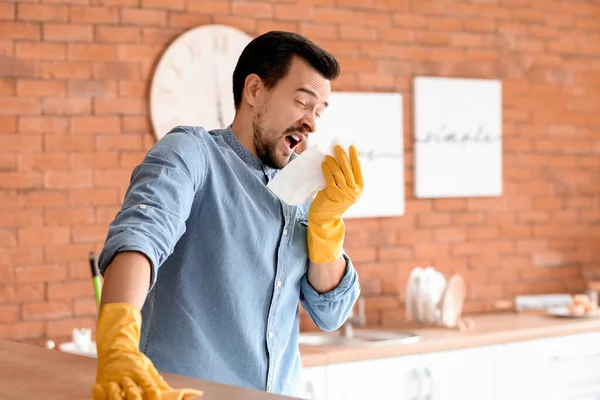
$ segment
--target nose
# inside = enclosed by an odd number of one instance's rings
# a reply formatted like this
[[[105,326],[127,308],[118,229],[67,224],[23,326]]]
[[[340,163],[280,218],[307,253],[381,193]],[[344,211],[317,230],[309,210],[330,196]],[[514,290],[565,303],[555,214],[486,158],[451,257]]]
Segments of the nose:
[[[310,113],[307,113],[302,119],[300,122],[303,129],[305,133],[311,133],[315,131],[316,129],[316,119],[314,115]]]

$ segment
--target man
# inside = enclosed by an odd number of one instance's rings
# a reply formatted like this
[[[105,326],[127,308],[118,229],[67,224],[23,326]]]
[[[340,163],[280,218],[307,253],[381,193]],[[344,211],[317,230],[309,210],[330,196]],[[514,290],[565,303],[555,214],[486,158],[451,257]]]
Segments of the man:
[[[94,399],[109,398],[111,392],[133,399],[142,389],[150,399],[160,391],[163,398],[183,398],[198,392],[170,388],[155,369],[230,384],[293,396],[302,366],[298,349],[299,301],[319,328],[329,331],[340,328],[360,293],[357,274],[347,255],[342,252],[344,236],[343,214],[360,196],[363,185],[357,150],[336,148],[335,158],[328,156],[321,167],[328,185],[312,202],[295,208],[282,202],[265,186],[294,156],[295,148],[315,129],[317,120],[327,107],[331,81],[340,74],[336,58],[297,34],[271,31],[253,40],[242,52],[232,78],[236,115],[227,129],[207,131],[199,127],[180,126],[163,136],[135,169],[121,209],[111,224],[98,264],[105,278],[97,332],[98,368]]]

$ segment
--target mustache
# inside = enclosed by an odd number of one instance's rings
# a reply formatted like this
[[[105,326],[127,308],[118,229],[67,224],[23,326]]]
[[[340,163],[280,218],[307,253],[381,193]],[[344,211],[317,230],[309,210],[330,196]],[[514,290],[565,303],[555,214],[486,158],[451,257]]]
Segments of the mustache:
[[[304,133],[304,130],[302,126],[299,126],[295,127],[291,127],[287,129],[284,133],[287,134],[293,133],[295,132]]]

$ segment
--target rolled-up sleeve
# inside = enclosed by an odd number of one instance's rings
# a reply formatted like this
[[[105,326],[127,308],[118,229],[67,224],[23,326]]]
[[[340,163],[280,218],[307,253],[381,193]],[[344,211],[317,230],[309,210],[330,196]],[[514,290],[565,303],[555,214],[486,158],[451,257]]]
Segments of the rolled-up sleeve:
[[[359,296],[361,291],[357,273],[348,255],[344,252],[343,256],[346,261],[346,270],[344,275],[338,286],[330,291],[323,293],[319,293],[309,284],[307,274],[301,279],[301,293],[300,300],[303,307],[311,318],[320,329],[327,331],[332,331],[340,328],[348,316],[351,309],[354,305]]]
[[[102,274],[118,252],[127,251],[137,251],[143,253],[150,261],[152,270],[151,287],[154,285],[159,267],[172,252],[177,242],[184,233],[188,216],[196,193],[203,182],[206,171],[206,160],[200,138],[195,134],[184,127],[177,127],[159,140],[147,154],[141,163],[135,167],[121,208],[109,226],[108,234],[98,262]]]

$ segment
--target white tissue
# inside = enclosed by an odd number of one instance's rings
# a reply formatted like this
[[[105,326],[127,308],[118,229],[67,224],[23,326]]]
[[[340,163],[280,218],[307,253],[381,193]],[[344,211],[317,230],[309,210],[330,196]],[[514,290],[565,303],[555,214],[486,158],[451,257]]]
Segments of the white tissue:
[[[289,205],[301,205],[313,199],[319,191],[326,187],[326,182],[324,178],[321,166],[327,154],[335,157],[334,151],[334,147],[339,144],[346,150],[347,154],[349,146],[341,138],[333,138],[332,140],[318,143],[311,145],[281,170],[277,174],[267,185],[270,190],[284,202]]]

